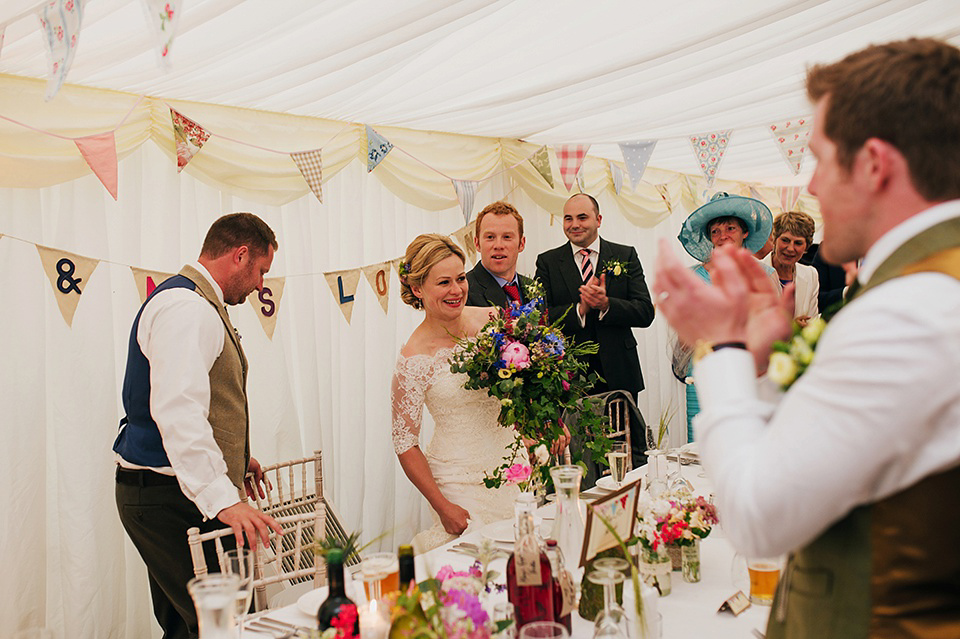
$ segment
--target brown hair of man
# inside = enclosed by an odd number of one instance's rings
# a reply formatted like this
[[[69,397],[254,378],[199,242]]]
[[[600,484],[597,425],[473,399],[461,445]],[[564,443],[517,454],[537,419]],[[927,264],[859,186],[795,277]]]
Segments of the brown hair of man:
[[[809,248],[813,242],[813,237],[815,230],[815,223],[812,217],[805,213],[801,212],[787,212],[779,214],[774,220],[773,225],[773,238],[775,239],[786,232],[797,237],[803,238],[806,242],[806,248]]]
[[[877,138],[894,146],[905,158],[914,187],[921,196],[931,202],[960,198],[960,49],[938,40],[914,38],[870,47],[852,54],[837,63],[815,66],[808,72],[806,86],[809,98],[815,103],[827,97],[824,133],[837,147],[837,160],[846,171],[852,168],[855,155],[869,138]]]
[[[274,232],[264,221],[254,214],[246,212],[238,212],[222,216],[213,223],[207,233],[201,251],[201,256],[210,259],[215,259],[235,248],[242,246],[247,246],[251,253],[257,256],[267,255],[268,247],[272,246],[274,251],[278,250],[278,244]]]
[[[496,201],[486,206],[478,215],[475,221],[475,237],[479,238],[481,233],[481,223],[484,217],[489,214],[498,215],[510,215],[517,221],[519,234],[519,238],[523,238],[524,226],[523,218],[512,204],[504,201]]]

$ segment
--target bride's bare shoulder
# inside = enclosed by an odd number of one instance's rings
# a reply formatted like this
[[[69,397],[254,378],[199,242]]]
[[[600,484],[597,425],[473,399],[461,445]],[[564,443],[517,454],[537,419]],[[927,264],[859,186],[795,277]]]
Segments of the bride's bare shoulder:
[[[465,307],[463,313],[468,320],[471,335],[476,335],[483,326],[493,317],[497,315],[498,311],[496,307],[490,306],[488,307]]]

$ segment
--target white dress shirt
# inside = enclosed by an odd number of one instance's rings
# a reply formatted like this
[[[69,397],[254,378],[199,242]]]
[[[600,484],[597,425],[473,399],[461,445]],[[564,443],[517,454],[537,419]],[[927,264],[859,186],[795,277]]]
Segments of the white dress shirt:
[[[151,469],[162,474],[175,475],[184,494],[196,504],[203,515],[209,519],[214,518],[220,510],[239,502],[238,492],[227,476],[227,467],[213,434],[208,418],[210,399],[209,371],[223,350],[225,338],[223,322],[215,309],[195,291],[184,288],[172,288],[157,293],[142,311],[137,333],[138,344],[150,364],[150,410],[160,432],[164,448],[171,466]],[[220,287],[200,263],[192,263],[193,267],[209,281],[222,305],[223,297]],[[141,468],[121,459],[121,465],[130,468]]]
[[[919,273],[889,280],[857,298],[832,319],[819,342],[814,363],[776,405],[759,399],[752,356],[745,351],[724,348],[701,359],[694,369],[702,411],[694,423],[704,465],[713,482],[722,526],[734,546],[750,556],[775,556],[807,544],[858,505],[874,502],[909,487],[925,477],[960,465],[960,387],[955,370],[960,359],[960,281],[940,273]],[[960,216],[960,199],[934,207],[909,219],[880,238],[867,253],[858,276],[865,283],[880,264],[908,239],[943,220]]]

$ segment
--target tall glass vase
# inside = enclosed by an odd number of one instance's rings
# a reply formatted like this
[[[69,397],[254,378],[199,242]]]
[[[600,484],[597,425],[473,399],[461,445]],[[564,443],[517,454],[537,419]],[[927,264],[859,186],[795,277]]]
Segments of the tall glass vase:
[[[699,539],[694,539],[691,545],[681,546],[681,554],[682,574],[684,581],[692,583],[699,582],[701,578],[700,563],[700,556]]]
[[[564,465],[551,468],[550,472],[557,495],[555,520],[551,535],[556,540],[566,562],[571,566],[579,566],[584,534],[584,522],[580,507],[579,493],[582,476],[582,469],[575,465]]]

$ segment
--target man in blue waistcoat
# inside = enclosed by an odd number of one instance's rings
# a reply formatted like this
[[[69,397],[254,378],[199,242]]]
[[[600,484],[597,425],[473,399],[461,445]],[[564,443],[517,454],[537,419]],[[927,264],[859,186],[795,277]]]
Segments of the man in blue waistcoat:
[[[185,586],[194,573],[185,531],[195,525],[204,532],[230,525],[238,545],[255,544],[258,537],[267,544],[268,527],[281,532],[276,521],[242,501],[243,490],[252,496],[255,487],[244,479],[249,470],[258,484],[263,481],[260,466],[249,452],[249,415],[246,392],[247,361],[224,305],[241,304],[250,293],[261,288],[278,246],[274,233],[266,223],[252,213],[236,213],[221,217],[209,228],[198,260],[159,285],[147,298],[137,315],[130,334],[122,397],[125,413],[113,448],[117,455],[116,499],[121,522],[146,564],[155,614],[166,639],[198,636],[196,612]]]

